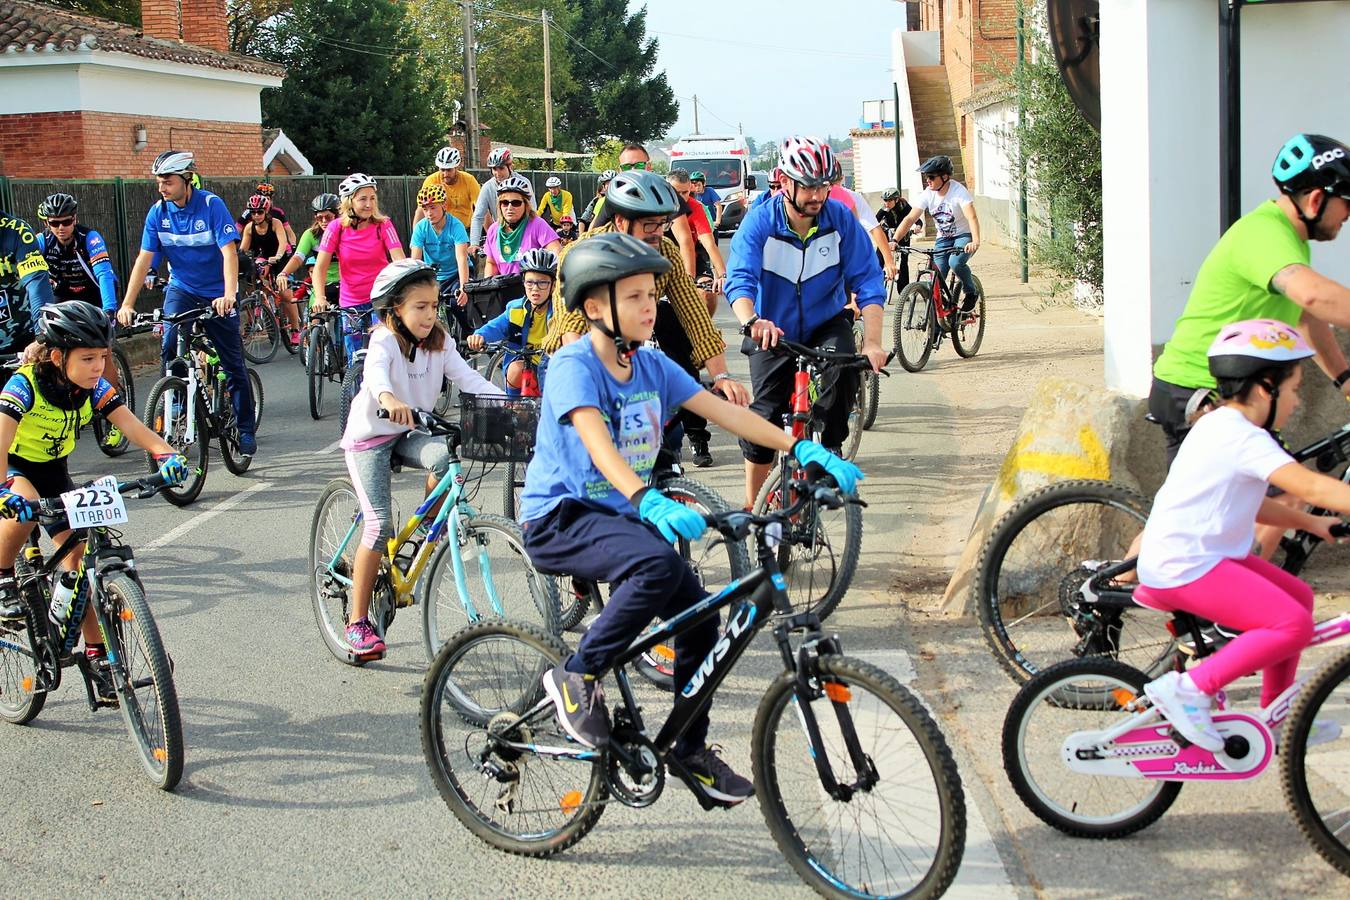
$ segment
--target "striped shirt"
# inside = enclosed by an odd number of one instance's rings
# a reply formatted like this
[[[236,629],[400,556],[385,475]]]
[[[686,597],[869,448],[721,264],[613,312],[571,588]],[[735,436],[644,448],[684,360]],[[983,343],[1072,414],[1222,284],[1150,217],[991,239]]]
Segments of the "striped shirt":
[[[692,344],[691,361],[695,367],[701,367],[707,360],[725,352],[726,344],[720,332],[713,323],[702,294],[687,273],[677,244],[669,238],[662,238],[661,253],[671,264],[670,272],[656,277],[656,295],[669,299],[680,322]],[[554,309],[561,311],[553,317],[543,348],[546,353],[556,352],[561,345],[563,333],[586,334],[589,330],[589,324],[581,312],[566,312],[560,285],[555,288]],[[588,230],[579,240],[585,240],[595,235],[613,231],[613,224],[609,224]],[[575,243],[563,249],[559,262],[559,272],[566,255]]]

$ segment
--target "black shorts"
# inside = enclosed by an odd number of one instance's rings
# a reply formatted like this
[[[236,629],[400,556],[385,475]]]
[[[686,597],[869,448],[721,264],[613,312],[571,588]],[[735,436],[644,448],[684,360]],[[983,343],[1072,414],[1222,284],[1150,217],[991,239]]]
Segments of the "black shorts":
[[[1166,466],[1169,470],[1180,447],[1191,427],[1186,420],[1186,407],[1198,388],[1180,386],[1154,378],[1148,399],[1148,411],[1153,420],[1162,427],[1165,438]]]
[[[39,462],[28,460],[12,453],[8,457],[8,470],[7,477],[23,477],[33,485],[39,498],[53,498],[76,487],[69,475],[66,457],[62,457],[54,460]],[[45,528],[49,536],[68,530],[67,526],[63,523],[55,526],[49,526]]]

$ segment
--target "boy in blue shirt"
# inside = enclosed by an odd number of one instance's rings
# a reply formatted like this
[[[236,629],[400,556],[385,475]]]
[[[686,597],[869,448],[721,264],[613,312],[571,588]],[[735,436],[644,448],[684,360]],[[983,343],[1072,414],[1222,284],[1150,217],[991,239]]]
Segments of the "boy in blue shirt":
[[[472,350],[480,350],[488,342],[505,341],[518,349],[528,345],[537,349],[543,345],[553,313],[551,301],[558,263],[556,255],[545,248],[536,248],[521,254],[520,266],[525,296],[509,302],[502,313],[479,328],[466,341]],[[507,353],[503,361],[508,396],[519,395],[525,365],[516,354]],[[533,354],[537,363],[541,354]]]
[[[575,244],[563,260],[560,291],[568,310],[582,311],[590,323],[589,333],[550,356],[550,375],[542,401],[535,456],[528,469],[521,505],[526,551],[538,568],[611,584],[610,599],[572,655],[542,677],[565,733],[589,748],[606,744],[610,733],[599,678],[653,618],[671,618],[706,597],[697,576],[671,544],[679,536],[696,541],[706,527],[701,515],[646,484],[661,446],[663,425],[682,405],[733,433],[823,466],[845,492],[851,492],[863,473],[814,442],[795,439],[760,417],[707,391],[662,353],[641,346],[652,334],[656,316],[655,276],[667,272],[671,263],[641,240],[622,233],[608,233]],[[678,741],[673,753],[699,783],[692,787],[725,806],[736,805],[754,792],[750,781],[734,772],[706,743],[708,720],[706,711]],[[675,679],[685,685],[719,638],[717,624],[711,619],[676,638]]]

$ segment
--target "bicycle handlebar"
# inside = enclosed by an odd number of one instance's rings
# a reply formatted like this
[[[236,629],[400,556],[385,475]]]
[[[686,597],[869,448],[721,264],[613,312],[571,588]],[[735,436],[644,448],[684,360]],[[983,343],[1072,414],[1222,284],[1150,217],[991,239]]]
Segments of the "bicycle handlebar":
[[[872,369],[872,364],[868,356],[848,351],[838,351],[816,348],[780,337],[776,345],[763,349],[753,338],[745,337],[742,342],[741,352],[747,356],[760,352],[776,353],[776,355],[808,359],[821,364],[843,368]],[[893,350],[887,357],[887,365],[894,357]],[[889,377],[889,372],[882,368],[879,373]]]
[[[34,510],[34,519],[40,525],[55,525],[65,521],[65,504],[62,497],[41,498],[35,502],[29,501]],[[143,478],[117,483],[117,492],[124,495],[134,490],[138,499],[147,499],[169,486],[161,475],[157,474]],[[95,481],[90,481],[81,486],[84,488],[91,487]]]
[[[418,428],[424,429],[433,436],[445,436],[459,431],[459,425],[444,418],[430,411],[421,410],[416,408],[410,408]],[[389,419],[389,411],[381,407],[376,413],[378,419]]]
[[[862,504],[860,499],[843,495],[832,478],[820,465],[812,463],[805,467],[806,480],[809,490],[802,491],[794,502],[786,508],[763,515],[757,515],[746,510],[737,509],[704,515],[704,521],[708,526],[717,530],[729,539],[739,541],[745,539],[752,528],[762,530],[774,524],[788,526],[791,520],[809,503],[814,503],[828,509],[838,509],[849,503]],[[784,527],[781,540],[789,540],[790,527]]]

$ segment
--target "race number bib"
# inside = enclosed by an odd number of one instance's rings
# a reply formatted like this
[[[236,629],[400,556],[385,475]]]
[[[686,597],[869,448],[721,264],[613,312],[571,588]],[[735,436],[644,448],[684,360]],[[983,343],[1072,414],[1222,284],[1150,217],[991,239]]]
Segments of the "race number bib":
[[[68,522],[72,530],[125,523],[129,521],[124,499],[118,491],[116,477],[107,476],[86,487],[60,494],[65,506]]]

